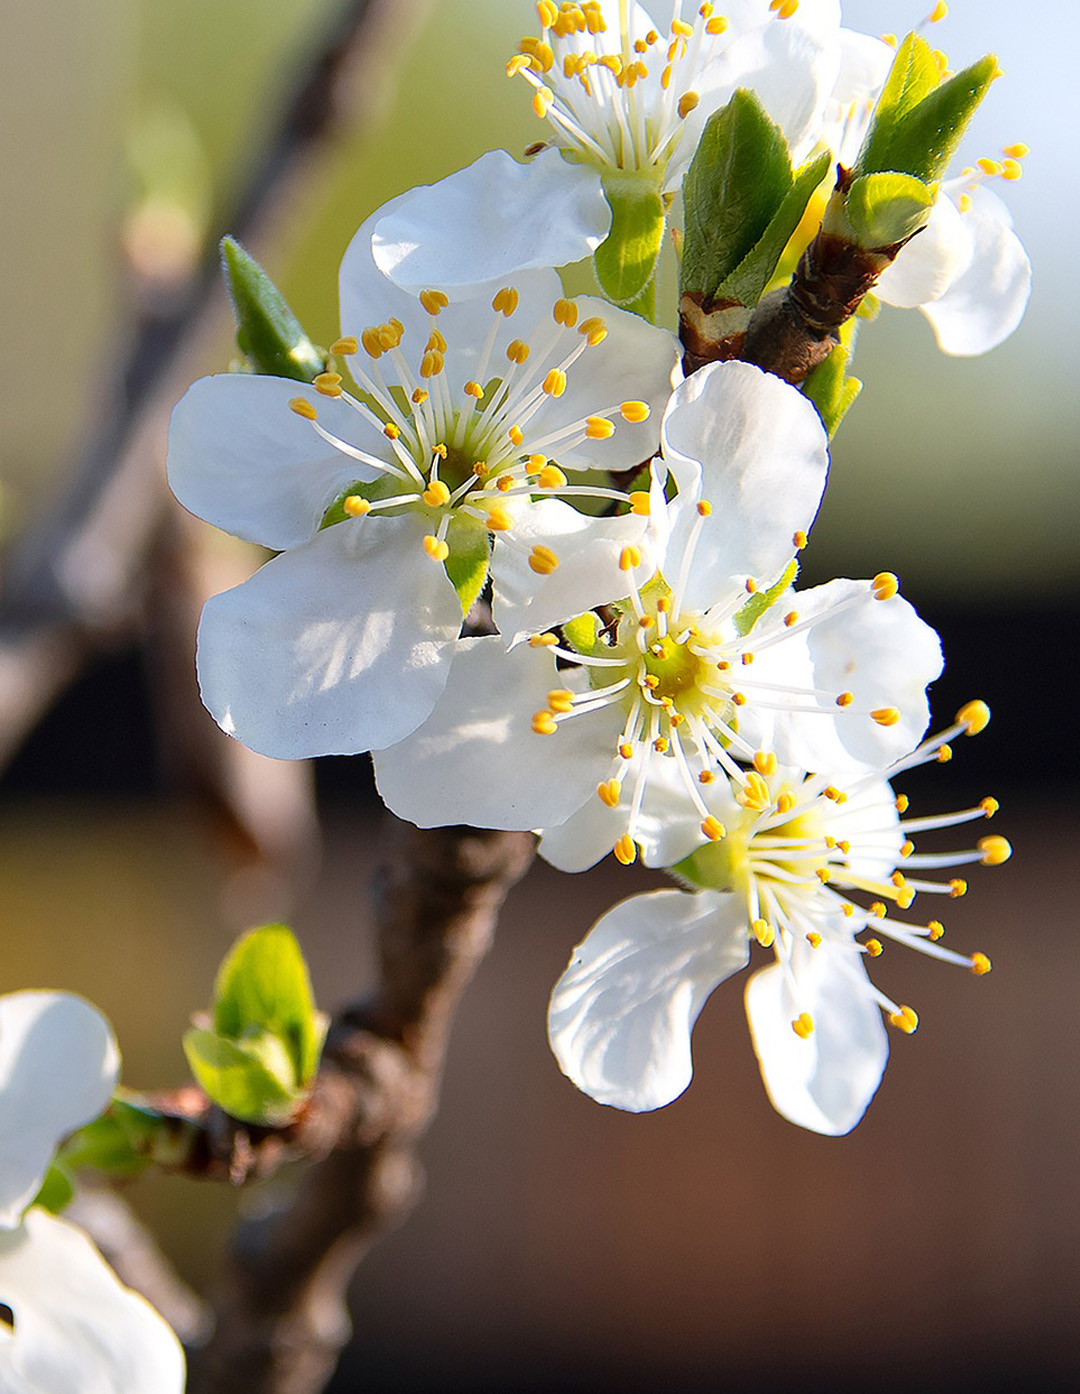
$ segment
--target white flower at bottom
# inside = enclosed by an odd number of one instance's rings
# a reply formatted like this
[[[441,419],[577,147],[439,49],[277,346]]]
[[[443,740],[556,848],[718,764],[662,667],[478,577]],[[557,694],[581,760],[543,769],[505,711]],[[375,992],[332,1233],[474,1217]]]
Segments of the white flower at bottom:
[[[881,1011],[897,1029],[910,1035],[919,1022],[912,1008],[894,1002],[872,984],[863,965],[891,940],[984,975],[991,966],[984,954],[955,954],[938,943],[944,931],[937,918],[920,923],[887,915],[887,902],[907,911],[917,894],[958,896],[967,889],[959,877],[942,882],[909,876],[911,871],[976,862],[996,866],[1011,854],[1005,838],[986,836],[970,852],[918,855],[909,835],[992,816],[996,802],[942,817],[903,819],[907,800],[895,798],[884,777],[949,754],[948,738],[981,730],[989,715],[980,702],[961,711],[955,725],[885,771],[854,781],[846,791],[763,759],[743,790],[714,785],[706,794],[726,835],[701,846],[672,870],[693,892],[667,890],[632,897],[605,914],[575,951],[550,1000],[549,1035],[559,1065],[576,1085],[598,1101],[635,1112],[658,1108],[680,1095],[691,1079],[690,1034],[702,1006],[716,985],[746,965],[751,940],[773,949],[776,961],[750,978],[745,997],[751,1032],[769,1097],[779,1112],[800,1126],[832,1136],[848,1132],[860,1119],[881,1078],[888,1052]]]
[[[184,1357],[178,1340],[165,1322],[144,1299],[121,1284],[81,1229],[38,1208],[31,1209],[18,1229],[0,1233],[0,1301],[13,1315],[10,1324],[0,1320],[0,1389],[5,1394],[180,1394],[184,1387]]]

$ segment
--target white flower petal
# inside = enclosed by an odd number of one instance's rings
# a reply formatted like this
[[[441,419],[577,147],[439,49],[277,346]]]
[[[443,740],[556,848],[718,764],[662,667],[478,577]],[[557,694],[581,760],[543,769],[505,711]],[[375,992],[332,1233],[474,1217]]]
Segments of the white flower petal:
[[[827,438],[816,411],[800,392],[750,364],[731,362],[714,364],[694,374],[677,388],[663,421],[664,457],[683,493],[695,504],[699,496],[712,504],[712,513],[704,525],[683,602],[690,609],[706,609],[749,576],[772,581],[795,552],[794,533],[808,530],[818,508],[828,469]],[[669,556],[680,556],[695,511],[686,510],[669,543]],[[665,569],[672,584],[679,568],[670,561]]]
[[[967,356],[988,352],[1012,334],[1023,317],[1030,294],[1032,273],[1026,251],[1011,227],[1009,216],[1002,202],[987,190],[977,189],[972,192],[972,208],[959,216],[967,222],[971,243],[971,257],[967,267],[936,302],[922,307],[933,328],[940,348],[950,355]]]
[[[781,966],[773,965],[753,974],[747,985],[745,1000],[752,1039],[770,1100],[777,1111],[794,1124],[822,1134],[836,1136],[847,1133],[858,1123],[880,1082],[888,1054],[887,1034],[858,954],[825,943],[801,956],[796,971],[798,994],[794,994]],[[811,1014],[814,1029],[806,1039],[799,1038],[791,1024],[803,1011]]]
[[[692,1077],[691,1032],[705,1000],[719,983],[746,965],[749,953],[744,908],[734,896],[663,891],[628,898],[601,918],[572,955],[569,966],[553,990],[548,1020],[550,1042],[561,1069],[579,1088],[599,1102],[635,1112],[662,1107],[684,1091]]]
[[[874,293],[887,304],[900,308],[920,307],[941,297],[969,265],[973,252],[973,239],[970,223],[946,195],[937,199],[926,226],[903,247],[893,263],[881,276]]]
[[[423,518],[411,515],[394,519],[372,517],[346,521],[321,531],[310,543],[272,559],[243,584],[208,601],[199,630],[198,668],[203,701],[222,728],[255,751],[279,758],[355,753],[398,741],[425,720],[443,690],[461,620],[460,602],[443,568],[422,552]]]
[[[119,1068],[119,1054],[108,1022],[93,1006],[72,994],[42,991],[23,991],[0,996],[0,1227],[15,1226],[24,1207],[34,1198],[59,1143],[66,1135],[100,1115],[112,1094]]]
[[[616,518],[592,519],[556,499],[544,499],[522,510],[513,528],[513,543],[496,534],[492,562],[494,621],[510,647],[531,634],[539,633],[597,606],[625,597],[628,588],[626,573],[619,568],[619,558],[624,545],[645,542],[649,519],[630,514]],[[551,549],[560,560],[557,569],[548,576],[538,576],[529,564],[530,550],[521,550],[540,545]]]
[[[881,769],[915,747],[930,720],[925,688],[941,674],[942,661],[939,637],[901,596],[877,602],[867,582],[841,579],[795,594],[800,621],[821,613],[827,617],[807,632],[758,650],[753,669],[753,678],[771,680],[787,670],[793,686],[805,682],[828,693],[852,692],[854,700],[847,708],[832,706],[823,697],[821,712],[775,712],[771,745],[782,762],[835,776],[848,776],[865,769]],[[782,601],[762,621],[753,634],[782,633]],[[879,725],[867,713],[891,707],[898,709],[901,718],[892,726]],[[854,602],[842,610],[837,605],[851,598]]]
[[[428,720],[408,739],[373,756],[379,792],[392,812],[424,828],[464,822],[477,827],[525,830],[563,822],[591,796],[608,771],[623,716],[622,707],[614,706],[565,721],[553,735],[537,735],[530,724],[533,714],[545,706],[548,690],[569,685],[567,674],[560,673],[548,651],[523,645],[507,653],[500,636],[460,641],[445,693]]]
[[[328,505],[356,480],[373,478],[376,472],[339,452],[316,434],[310,421],[289,410],[288,402],[301,395],[316,403],[320,421],[329,431],[378,458],[388,458],[387,441],[343,401],[322,397],[298,382],[267,376],[225,374],[198,380],[175,407],[169,427],[168,470],[170,484],[179,501],[195,515],[236,536],[281,551],[312,538]]]
[[[512,276],[527,268],[559,266],[582,259],[596,249],[610,228],[611,214],[595,171],[567,161],[553,148],[522,165],[503,151],[490,151],[473,164],[434,185],[415,190],[379,219],[373,242],[375,263],[382,272],[407,288],[470,286]]]
[[[145,1300],[122,1285],[86,1236],[74,1226],[35,1207],[18,1230],[0,1235],[0,1302],[12,1309],[15,1333],[0,1337],[0,1388],[6,1394],[180,1394],[184,1387],[184,1357],[178,1340],[164,1321]]]

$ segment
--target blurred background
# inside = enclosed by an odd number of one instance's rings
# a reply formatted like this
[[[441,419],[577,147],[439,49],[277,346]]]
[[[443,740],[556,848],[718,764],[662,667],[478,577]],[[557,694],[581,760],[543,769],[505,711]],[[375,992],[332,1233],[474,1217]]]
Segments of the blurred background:
[[[643,888],[644,872],[566,878],[538,866],[510,898],[495,949],[466,1000],[452,1043],[441,1113],[423,1147],[429,1189],[418,1212],[368,1258],[354,1287],[356,1335],[334,1390],[799,1389],[1075,1388],[1080,1365],[1076,1096],[1080,970],[1072,686],[1077,663],[1080,402],[1071,350],[1080,308],[1075,269],[1078,9],[1064,0],[956,0],[933,36],[958,66],[993,48],[1005,69],[960,152],[969,160],[1020,140],[1031,146],[1023,181],[1002,188],[1036,269],[1028,317],[1012,340],[983,360],[945,359],[918,314],[888,311],[861,332],[856,367],[867,388],[836,440],[831,484],[805,560],[804,580],[896,570],[908,596],[942,633],[948,666],[933,695],[938,726],[972,695],[989,701],[996,721],[949,765],[904,782],[921,812],[958,808],[994,792],[1017,855],[949,908],[949,942],[990,954],[996,971],[984,981],[895,949],[879,966],[882,986],[921,1013],[918,1035],[896,1039],[883,1090],[854,1135],[842,1141],[806,1136],[772,1114],[758,1078],[736,983],[713,997],[695,1034],[696,1082],[678,1103],[650,1117],[622,1116],[578,1096],[547,1054],[546,997],[571,948],[614,897]],[[138,416],[152,445],[185,382],[227,366],[234,350],[225,309],[202,292],[220,232],[240,227],[317,342],[335,338],[337,262],[360,221],[388,197],[464,165],[497,142],[516,154],[541,135],[522,83],[507,82],[502,65],[536,18],[526,0],[405,0],[373,6],[359,61],[347,73],[346,121],[294,158],[269,210],[244,194],[290,91],[338,13],[337,0],[83,0],[65,11],[13,3],[0,10],[3,337],[0,341],[0,540],[13,561],[0,580],[16,611],[0,661],[9,765],[0,788],[0,916],[6,989],[41,985],[82,991],[113,1017],[135,1088],[182,1082],[181,1034],[235,931],[256,920],[289,917],[309,953],[322,1006],[361,991],[371,972],[364,887],[379,856],[379,816],[363,760],[317,762],[322,852],[318,859],[307,771],[228,752],[195,699],[191,655],[200,595],[240,579],[257,559],[161,501],[160,464],[133,477],[89,569],[62,549],[79,528],[82,472],[88,508],[108,467],[108,422]],[[212,1289],[230,1216],[261,1198],[159,1177],[128,1191],[196,1288]],[[40,666],[22,663],[38,603],[50,614],[83,605],[93,637],[76,647],[61,626]],[[902,33],[925,17],[912,0],[846,0],[847,24]],[[120,605],[130,541],[153,518],[155,564]],[[57,693],[39,720],[18,684],[43,671]],[[176,349],[176,325],[198,324]]]

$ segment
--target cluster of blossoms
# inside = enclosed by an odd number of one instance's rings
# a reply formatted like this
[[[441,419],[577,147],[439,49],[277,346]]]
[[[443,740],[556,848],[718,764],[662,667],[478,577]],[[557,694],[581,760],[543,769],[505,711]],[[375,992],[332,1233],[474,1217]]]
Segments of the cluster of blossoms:
[[[261,753],[283,758],[372,751],[380,796],[395,813],[423,827],[460,824],[538,832],[540,853],[563,871],[582,871],[608,856],[668,870],[681,888],[628,899],[604,915],[576,951],[550,1003],[551,1044],[564,1071],[593,1098],[630,1110],[652,1109],[676,1097],[690,1081],[690,1030],[707,995],[762,945],[776,960],[749,979],[746,1001],[753,1040],[772,1103],[793,1122],[824,1133],[846,1133],[860,1118],[885,1068],[887,1022],[910,1034],[918,1016],[874,987],[864,968],[889,939],[985,974],[989,960],[943,949],[941,921],[909,912],[916,896],[960,895],[965,883],[915,875],[948,864],[1004,862],[1009,844],[993,835],[956,854],[917,854],[913,834],[992,815],[994,801],[944,818],[911,818],[887,781],[915,764],[947,758],[951,738],[986,725],[986,707],[969,703],[950,730],[927,741],[927,688],[942,671],[938,638],[901,596],[891,573],[795,590],[797,566],[827,482],[829,433],[811,393],[729,352],[685,375],[679,338],[649,320],[654,256],[637,279],[625,272],[632,250],[679,219],[679,192],[709,119],[749,87],[798,163],[827,150],[846,193],[896,52],[893,44],[841,29],[838,0],[742,0],[699,6],[539,2],[540,34],[524,39],[507,73],[530,84],[546,137],[524,164],[496,151],[444,181],[397,197],[361,226],[341,265],[341,335],[314,381],[236,373],[199,381],[176,408],[170,433],[169,478],[180,501],[200,518],[279,553],[242,585],[208,602],[199,631],[198,668],[204,702],[223,729]],[[988,178],[1018,176],[1021,146],[930,185],[933,208],[887,249],[867,241],[881,300],[925,311],[946,353],[981,353],[1015,329],[1027,299],[1031,269]],[[593,255],[603,298],[565,296],[556,267]],[[836,216],[825,185],[808,202],[802,224]]]

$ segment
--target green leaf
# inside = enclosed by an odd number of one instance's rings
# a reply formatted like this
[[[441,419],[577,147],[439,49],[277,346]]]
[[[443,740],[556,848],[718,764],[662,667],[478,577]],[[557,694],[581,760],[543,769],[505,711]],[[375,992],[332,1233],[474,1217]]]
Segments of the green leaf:
[[[856,179],[847,191],[845,212],[857,245],[867,249],[878,249],[904,242],[926,225],[935,202],[935,193],[920,180],[905,174],[885,172],[864,175]]]
[[[755,307],[771,281],[785,249],[798,226],[813,195],[827,174],[831,163],[831,154],[827,151],[801,168],[758,242],[720,285],[716,293],[716,300],[729,300],[751,308]]]
[[[798,562],[793,558],[777,581],[765,591],[759,591],[750,597],[733,618],[738,636],[746,637],[758,621],[793,583],[798,573]]]
[[[216,980],[214,1000],[214,1029],[220,1036],[234,1040],[246,1039],[267,1032],[280,1039],[290,1058],[296,1083],[306,1084],[315,1073],[322,1044],[322,1033],[305,960],[293,932],[284,925],[270,925],[243,934],[223,961]]]
[[[54,1163],[49,1168],[35,1198],[30,1204],[46,1209],[53,1214],[60,1214],[70,1203],[74,1196],[74,1185],[72,1179],[66,1170]]]
[[[588,656],[597,649],[600,624],[599,617],[592,611],[587,611],[562,625],[564,638],[577,653]]]
[[[239,348],[257,372],[308,382],[325,370],[326,360],[307,335],[277,288],[253,257],[233,238],[225,237],[221,244],[224,277],[232,300],[237,324],[237,341]]]
[[[615,172],[604,177],[604,191],[612,212],[612,223],[608,236],[594,254],[595,272],[605,295],[616,304],[624,306],[641,296],[652,281],[663,242],[665,222],[665,205],[655,182],[639,175],[631,176]]]
[[[447,530],[446,540],[450,550],[445,563],[445,569],[457,592],[464,616],[468,614],[481,592],[487,577],[490,555],[488,535],[483,524],[466,516],[456,515]]]
[[[929,45],[917,34],[910,34],[899,47],[890,75],[878,101],[867,135],[854,167],[856,175],[883,172],[905,173],[931,184],[942,175],[971,118],[997,72],[997,60],[989,55],[943,82],[934,54]]]
[[[283,1040],[269,1032],[241,1041],[227,1039],[213,1032],[194,1028],[184,1034],[183,1047],[194,1076],[209,1098],[231,1116],[242,1121],[268,1126],[279,1126],[289,1121],[303,1093],[296,1088],[293,1065]]]
[[[857,378],[845,374],[850,355],[850,344],[843,338],[825,360],[812,371],[802,386],[803,394],[815,405],[831,441],[845,415],[860,393],[863,383]]]
[[[120,1097],[114,1097],[105,1113],[73,1134],[61,1150],[59,1157],[64,1166],[72,1170],[93,1169],[115,1177],[131,1177],[137,1175],[149,1164],[154,1144],[162,1130],[163,1121],[159,1113],[130,1104]]]
[[[710,298],[763,238],[791,190],[793,180],[786,142],[753,93],[739,88],[728,103],[710,117],[683,183],[685,226],[680,281],[680,291]]]

